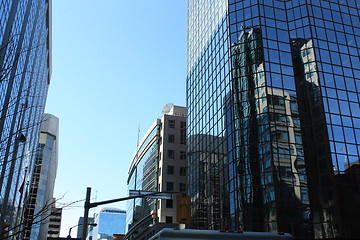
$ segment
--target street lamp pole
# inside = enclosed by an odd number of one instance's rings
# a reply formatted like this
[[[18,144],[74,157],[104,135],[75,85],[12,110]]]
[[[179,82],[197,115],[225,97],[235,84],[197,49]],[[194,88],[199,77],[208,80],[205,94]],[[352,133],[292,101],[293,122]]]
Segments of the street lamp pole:
[[[69,227],[69,232],[67,238],[70,239],[71,239],[71,230],[75,227],[84,225],[81,223],[76,225],[75,225],[70,228]],[[92,226],[94,227],[98,225],[95,223],[90,223],[87,225]],[[86,227],[87,229],[87,226]]]
[[[67,237],[69,239],[71,239],[71,230],[75,227],[79,225],[76,225],[70,228],[69,229],[69,233]]]

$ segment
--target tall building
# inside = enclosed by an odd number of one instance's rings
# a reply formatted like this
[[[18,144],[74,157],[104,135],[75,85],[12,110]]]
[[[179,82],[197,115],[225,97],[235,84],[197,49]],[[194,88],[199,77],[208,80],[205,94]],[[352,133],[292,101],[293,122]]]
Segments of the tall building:
[[[83,224],[84,218],[82,217],[80,217],[78,222],[77,233],[77,238],[81,239],[83,230]],[[93,228],[93,226],[91,225],[89,225],[94,223],[94,219],[93,217],[89,217],[88,220],[88,225],[89,223],[88,229],[88,233],[87,234],[91,232],[92,232]]]
[[[360,37],[359,2],[354,0],[286,0],[213,0],[198,1],[188,0],[187,76],[188,139],[189,193],[192,198],[193,227],[209,229],[226,229],[252,231],[289,232],[299,239],[359,238],[360,215],[359,172],[355,165],[359,165],[360,149],[360,112],[359,108],[360,86]],[[215,209],[216,214],[209,214],[208,208]],[[218,180],[208,176],[220,176]]]
[[[52,206],[50,214],[48,218],[48,227],[47,238],[45,239],[55,239],[59,238],[61,226],[62,212],[62,208],[56,208],[54,203],[54,206]]]
[[[92,240],[112,240],[114,234],[125,234],[126,220],[126,211],[115,208],[104,208],[100,210],[100,211],[95,217],[94,223],[98,224],[97,225],[93,227],[92,234]]]
[[[52,208],[55,206],[55,199],[53,198],[53,194],[58,163],[58,143],[59,123],[59,119],[53,115],[49,114],[44,114],[43,120],[41,124],[41,131],[35,161],[34,171],[32,177],[30,192],[28,200],[27,218],[27,222],[23,239],[31,239],[35,240],[40,239],[45,239],[48,233],[49,223],[48,219],[51,213]]]
[[[163,110],[161,119],[156,119],[139,144],[134,155],[129,169],[128,186],[128,190],[133,190],[163,192],[186,192],[186,108],[167,103]],[[175,226],[176,222],[176,200],[164,199],[137,198],[139,199],[129,200],[127,204],[127,217],[126,221],[127,227],[127,235],[128,239],[143,239],[138,233],[144,233],[144,237],[149,237],[148,232],[148,228],[149,224],[156,223],[152,230],[157,231],[162,228],[158,226]]]
[[[6,229],[8,236],[18,239],[17,234],[23,232],[24,224],[25,199],[29,195],[30,185],[35,164],[35,157],[44,109],[51,72],[51,0],[9,0],[0,2],[0,163],[0,235],[4,235],[3,226],[10,224]]]

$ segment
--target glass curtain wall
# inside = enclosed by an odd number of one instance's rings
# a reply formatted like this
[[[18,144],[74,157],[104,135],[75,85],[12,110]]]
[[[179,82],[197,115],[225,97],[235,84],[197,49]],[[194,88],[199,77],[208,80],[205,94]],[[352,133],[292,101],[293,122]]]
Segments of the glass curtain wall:
[[[229,204],[225,182],[227,178],[227,153],[225,137],[225,131],[223,124],[223,106],[227,95],[230,91],[229,38],[227,11],[227,1],[221,0],[206,0],[204,1],[188,1],[187,78],[187,96],[188,118],[187,137],[188,141],[188,157],[189,193],[192,198],[192,207],[193,227],[207,229],[219,229],[229,224]]]
[[[26,183],[31,182],[31,176],[35,162],[36,149],[38,141],[40,124],[43,114],[50,77],[51,69],[51,53],[50,18],[51,0],[26,0],[22,1],[8,0],[1,1],[0,8],[0,163],[0,204],[1,210],[0,221],[0,229],[3,222],[11,223],[9,235],[14,235],[15,240],[24,227],[23,220],[26,202],[30,186]]]
[[[128,185],[128,190],[153,191],[158,191],[158,179],[157,175],[159,158],[160,121],[147,135],[138,148],[132,162],[129,170]],[[149,215],[152,210],[156,211],[156,199],[144,198],[139,198],[127,201],[126,228],[126,233],[137,223]]]
[[[296,238],[310,238],[359,237],[359,221],[356,217],[359,213],[359,171],[360,116],[359,103],[360,71],[359,56],[360,36],[359,3],[355,1],[326,0],[302,1],[229,0],[225,1],[188,1],[187,81],[189,192],[192,197],[194,225],[199,228],[255,231],[286,232],[294,234]],[[204,215],[197,221],[198,212],[205,212],[213,205],[220,206],[220,220]],[[205,177],[213,170],[222,179],[217,184]],[[202,166],[211,163],[211,153],[221,153],[210,169]],[[217,145],[218,152],[213,150],[215,139],[223,143]],[[198,136],[211,136],[211,141],[205,140]],[[214,188],[214,193],[202,192]],[[221,208],[228,202],[228,208]],[[357,199],[351,202],[348,197]],[[215,193],[221,197],[215,198]]]

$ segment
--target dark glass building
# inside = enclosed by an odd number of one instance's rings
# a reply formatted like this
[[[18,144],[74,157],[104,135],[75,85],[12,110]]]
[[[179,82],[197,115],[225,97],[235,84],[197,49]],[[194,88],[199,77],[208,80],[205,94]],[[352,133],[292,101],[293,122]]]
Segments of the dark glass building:
[[[354,0],[230,0],[200,1],[188,0],[187,78],[189,193],[192,198],[193,224],[195,228],[244,230],[248,231],[289,232],[299,239],[360,238],[360,213],[359,168],[360,144],[360,60],[360,35],[359,2]],[[208,209],[219,209],[214,216],[208,213]],[[208,177],[213,175],[219,178]]]
[[[51,72],[51,0],[0,0],[0,164],[0,235],[2,235],[3,223],[9,224],[7,235],[19,240],[18,234],[24,231],[24,219],[33,171],[40,129]]]

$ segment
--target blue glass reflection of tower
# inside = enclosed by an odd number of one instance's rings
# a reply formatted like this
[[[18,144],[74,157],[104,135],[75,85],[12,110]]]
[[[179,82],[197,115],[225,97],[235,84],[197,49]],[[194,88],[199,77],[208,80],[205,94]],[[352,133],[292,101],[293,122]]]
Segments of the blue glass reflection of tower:
[[[1,1],[0,8],[0,163],[0,229],[4,222],[11,224],[8,228],[10,235],[21,232],[24,226],[23,222],[26,209],[26,199],[29,194],[31,176],[33,171],[35,155],[38,142],[39,132],[44,109],[51,72],[51,0],[11,0]]]
[[[359,3],[353,0],[345,1],[301,1],[295,0],[283,1],[223,0],[198,2],[189,0],[188,5],[187,79],[188,135],[188,154],[194,149],[209,149],[209,142],[196,140],[195,135],[211,135],[224,141],[218,146],[227,146],[224,156],[218,160],[217,172],[226,178],[218,187],[218,192],[224,194],[219,201],[230,201],[230,208],[222,210],[220,228],[256,231],[280,231],[292,233],[298,238],[314,238],[359,237],[359,220],[355,216],[360,214],[357,171],[348,167],[358,164],[360,136],[360,112],[359,107],[360,67],[359,56],[360,36]],[[206,189],[213,183],[209,181],[198,187],[193,180],[188,187],[194,201],[193,214],[206,204],[196,203],[196,189]],[[220,227],[204,216],[200,228],[216,228]],[[200,169],[195,166],[189,166],[189,179],[197,177]],[[340,193],[356,198],[352,205]],[[205,203],[221,206],[221,203],[210,203],[207,198]]]

